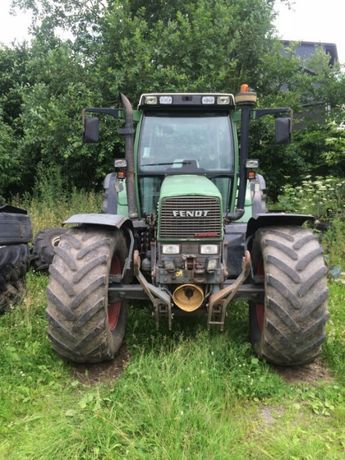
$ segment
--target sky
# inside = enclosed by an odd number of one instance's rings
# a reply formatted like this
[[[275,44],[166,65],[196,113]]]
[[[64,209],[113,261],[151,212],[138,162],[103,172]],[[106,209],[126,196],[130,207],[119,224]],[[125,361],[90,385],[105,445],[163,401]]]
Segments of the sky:
[[[335,43],[337,46],[339,60],[341,64],[345,64],[345,33],[344,28],[345,6],[345,0],[329,0],[325,1],[317,0],[295,0],[290,11],[286,6],[282,5],[278,8],[279,15],[275,24],[280,38],[295,41],[310,41],[331,43]]]
[[[325,1],[309,0],[294,0],[291,10],[277,1],[277,10],[279,14],[275,24],[280,38],[289,40],[300,41],[300,40],[333,43],[337,45],[339,59],[342,64],[345,64],[345,35],[344,28],[345,6],[345,0],[329,0]],[[0,0],[0,42],[9,45],[13,40],[22,41],[28,38],[28,29],[31,18],[29,13],[20,12],[15,16],[11,16],[9,12],[11,0]]]

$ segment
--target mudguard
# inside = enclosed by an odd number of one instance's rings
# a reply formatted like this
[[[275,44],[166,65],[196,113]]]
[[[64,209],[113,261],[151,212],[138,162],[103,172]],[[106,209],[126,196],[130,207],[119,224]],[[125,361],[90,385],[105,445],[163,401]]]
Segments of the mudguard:
[[[251,218],[248,222],[246,236],[247,238],[253,235],[258,229],[263,227],[278,226],[302,226],[306,222],[315,220],[314,216],[310,215],[298,214],[276,213],[266,213],[262,214],[258,214],[255,218]]]
[[[104,193],[104,199],[102,208],[104,213],[112,214],[117,215],[117,198],[116,181],[117,181],[115,173],[111,173],[106,176],[103,183]]]
[[[27,212],[25,210],[8,205],[0,207],[0,245],[17,244],[24,244],[29,242],[32,238],[32,230],[30,218],[27,216]]]
[[[91,213],[87,214],[77,214],[72,216],[62,224],[77,224],[81,225],[84,224],[115,227],[119,229],[126,223],[132,226],[132,224],[129,218],[125,216],[112,214],[106,214]]]
[[[7,205],[0,206],[0,213],[10,213],[23,214],[27,215],[27,211],[25,209],[19,208],[11,205],[5,204]]]

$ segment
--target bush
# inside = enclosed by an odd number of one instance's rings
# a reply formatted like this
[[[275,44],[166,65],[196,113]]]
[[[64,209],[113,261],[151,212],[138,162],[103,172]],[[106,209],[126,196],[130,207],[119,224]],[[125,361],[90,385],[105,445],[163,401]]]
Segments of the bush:
[[[321,219],[327,220],[331,217],[341,217],[345,216],[345,179],[330,176],[326,177],[317,176],[314,180],[308,175],[300,186],[287,185],[283,187],[283,192],[278,198],[278,206],[287,211],[296,212],[309,213]]]
[[[26,208],[30,216],[32,222],[34,234],[47,227],[56,227],[61,226],[62,222],[72,215],[77,213],[100,212],[102,208],[103,194],[99,192],[92,191],[79,190],[69,184],[64,178],[61,173],[61,169],[56,166],[52,166],[46,169],[39,167],[39,174],[35,184],[34,190],[32,195],[17,196],[12,199],[12,204]]]
[[[337,265],[343,268],[345,272],[345,223],[344,219],[336,218],[332,222],[329,228],[325,234],[323,238],[323,245],[325,249],[328,254],[329,265]]]

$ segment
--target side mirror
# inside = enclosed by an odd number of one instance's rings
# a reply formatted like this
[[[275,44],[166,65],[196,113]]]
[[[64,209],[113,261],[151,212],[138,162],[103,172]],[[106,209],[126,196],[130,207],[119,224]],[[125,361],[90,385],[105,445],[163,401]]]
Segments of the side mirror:
[[[287,117],[283,118],[276,118],[275,125],[275,139],[277,144],[287,144],[291,142],[291,137],[292,119]]]
[[[99,119],[94,117],[85,117],[84,120],[84,125],[83,142],[86,143],[94,143],[98,142],[99,138]]]
[[[289,144],[291,141],[291,128],[292,122],[291,118],[276,118],[276,144]]]

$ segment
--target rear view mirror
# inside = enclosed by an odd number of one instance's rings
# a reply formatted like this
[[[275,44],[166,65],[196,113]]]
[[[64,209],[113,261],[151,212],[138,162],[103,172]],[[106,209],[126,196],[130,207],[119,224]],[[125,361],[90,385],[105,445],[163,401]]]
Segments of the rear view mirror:
[[[86,143],[93,143],[98,142],[99,138],[99,119],[94,117],[85,117],[84,120],[84,125],[83,142]]]
[[[278,144],[287,144],[291,142],[291,133],[292,119],[290,118],[284,117],[286,118],[276,118],[275,131],[275,136],[277,145]]]

